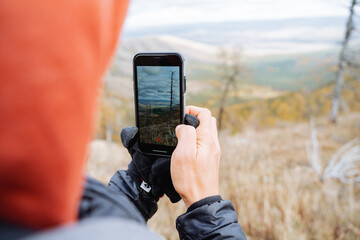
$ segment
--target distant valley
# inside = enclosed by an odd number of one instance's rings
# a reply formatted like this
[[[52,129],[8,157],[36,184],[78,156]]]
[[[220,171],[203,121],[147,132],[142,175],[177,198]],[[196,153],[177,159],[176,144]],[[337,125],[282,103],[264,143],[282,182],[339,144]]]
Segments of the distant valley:
[[[146,51],[171,51],[181,52],[185,57],[186,72],[188,83],[188,93],[190,98],[200,98],[199,94],[218,90],[223,80],[219,72],[219,53],[221,48],[231,51],[236,47],[241,49],[242,64],[246,69],[246,73],[243,77],[247,83],[245,88],[238,90],[249,98],[249,94],[244,93],[244,89],[250,88],[255,97],[264,95],[269,97],[278,95],[282,92],[301,90],[313,90],[328,84],[334,80],[339,46],[344,33],[345,18],[340,17],[329,17],[325,18],[294,19],[245,22],[232,22],[209,24],[182,25],[152,29],[125,30],[118,49],[109,72],[105,78],[109,89],[115,93],[132,99],[132,59],[135,53]],[[350,43],[352,51],[360,53],[360,38],[356,34]],[[260,93],[253,90],[258,88]]]
[[[169,35],[215,46],[224,46],[234,45],[242,47],[245,55],[255,56],[260,56],[272,54],[289,54],[325,50],[338,46],[343,37],[345,28],[346,18],[342,17],[330,17],[285,19],[280,20],[229,22],[194,24],[187,24],[171,26],[161,26],[154,28],[125,29],[123,35],[123,39],[136,38],[152,35]],[[359,25],[360,20],[357,19],[355,25]]]

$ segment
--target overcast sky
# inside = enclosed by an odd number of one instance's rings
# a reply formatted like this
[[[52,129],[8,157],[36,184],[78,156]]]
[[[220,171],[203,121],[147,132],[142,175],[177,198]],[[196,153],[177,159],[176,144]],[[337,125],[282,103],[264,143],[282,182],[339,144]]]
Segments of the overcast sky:
[[[143,27],[155,27],[161,25],[171,25],[175,24],[211,22],[238,21],[277,19],[332,16],[346,16],[348,13],[348,8],[350,0],[260,0],[150,0],[132,0],[125,25],[125,30],[130,29],[134,30]]]
[[[179,104],[179,67],[161,66],[162,67],[150,66],[138,66],[137,69],[138,82],[139,102],[145,104],[151,102],[159,101],[166,102],[170,103],[171,71],[174,71],[173,92],[174,104]]]

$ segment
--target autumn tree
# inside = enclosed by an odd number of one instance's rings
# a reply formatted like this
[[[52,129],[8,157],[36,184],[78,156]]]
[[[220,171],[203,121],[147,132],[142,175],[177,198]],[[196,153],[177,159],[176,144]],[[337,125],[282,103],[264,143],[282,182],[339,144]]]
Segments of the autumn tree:
[[[219,55],[220,62],[219,66],[220,70],[220,76],[223,83],[221,94],[217,120],[219,132],[223,126],[223,119],[227,102],[231,88],[236,89],[238,84],[245,81],[245,75],[244,77],[245,68],[241,62],[241,53],[240,49],[236,48],[229,49],[221,48]]]
[[[345,65],[350,62],[351,62],[346,56],[346,51],[348,47],[349,41],[353,32],[355,28],[354,23],[355,7],[358,3],[358,1],[356,0],[351,0],[351,3],[349,9],[349,16],[347,20],[344,39],[341,46],[338,63],[338,69],[336,75],[336,81],[334,89],[332,101],[332,105],[330,119],[331,122],[336,123],[337,118],[339,110],[340,101],[342,100],[341,97],[341,93],[344,81],[344,75]]]
[[[172,118],[172,109],[173,111],[172,107],[174,99],[173,92],[173,84],[175,75],[175,71],[171,71],[170,74],[171,72],[170,80],[171,84],[170,91],[170,116],[169,123],[171,122]]]

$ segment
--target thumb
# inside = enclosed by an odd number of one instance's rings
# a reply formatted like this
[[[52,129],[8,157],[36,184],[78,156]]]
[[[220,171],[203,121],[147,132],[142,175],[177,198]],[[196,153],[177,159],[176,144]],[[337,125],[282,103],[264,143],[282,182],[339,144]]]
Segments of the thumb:
[[[137,127],[127,127],[123,128],[120,134],[121,140],[124,146],[125,147],[127,148],[131,147],[131,146],[136,138],[136,133],[137,135],[138,131]]]

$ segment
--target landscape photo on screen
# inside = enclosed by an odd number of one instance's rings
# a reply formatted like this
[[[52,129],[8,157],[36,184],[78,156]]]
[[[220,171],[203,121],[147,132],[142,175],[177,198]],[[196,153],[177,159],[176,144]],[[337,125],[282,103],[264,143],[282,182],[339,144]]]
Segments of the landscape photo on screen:
[[[180,124],[180,110],[179,67],[175,66],[137,66],[138,107],[139,115],[140,141],[147,144],[152,144],[168,146],[176,146],[177,140],[175,133],[175,129],[178,124]]]

